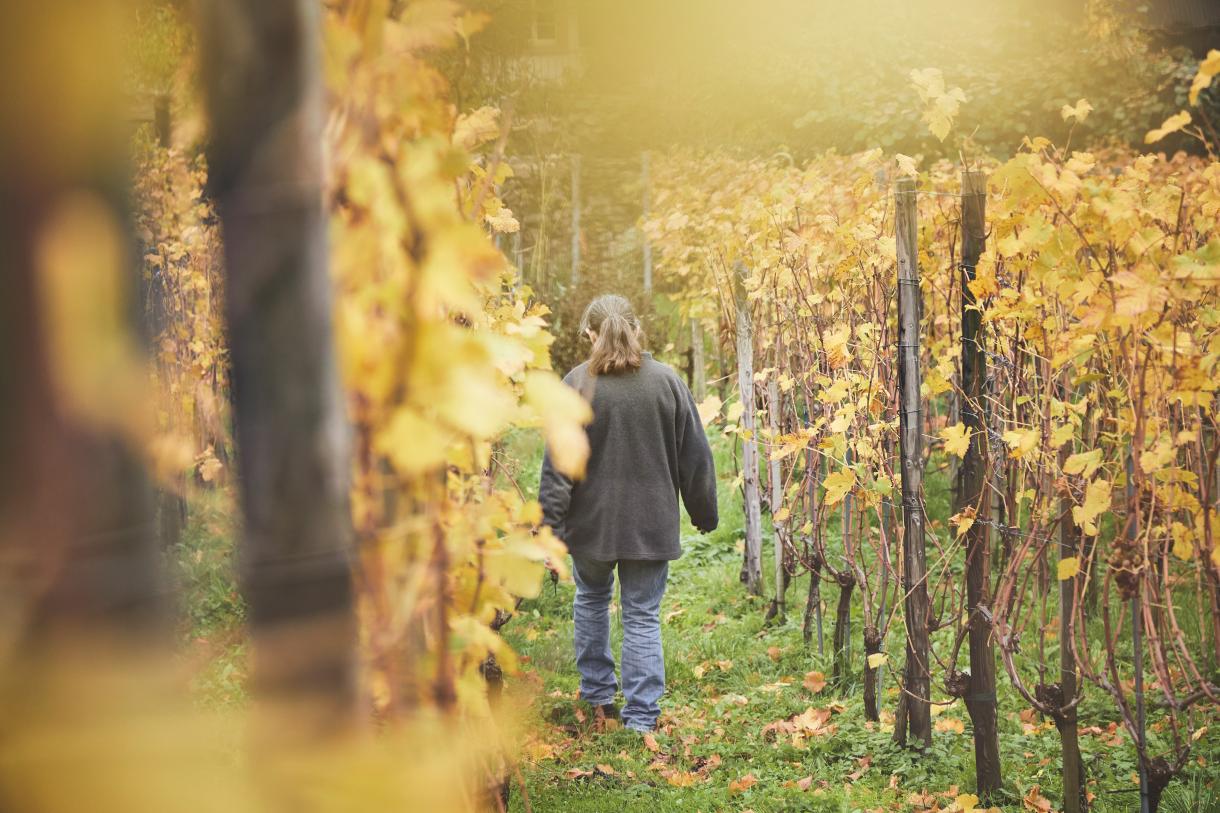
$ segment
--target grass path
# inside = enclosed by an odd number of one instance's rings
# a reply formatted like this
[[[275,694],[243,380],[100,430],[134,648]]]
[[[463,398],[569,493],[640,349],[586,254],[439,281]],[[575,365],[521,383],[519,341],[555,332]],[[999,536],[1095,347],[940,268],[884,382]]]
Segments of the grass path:
[[[600,733],[577,718],[577,680],[571,652],[570,585],[547,586],[539,598],[527,603],[506,632],[523,659],[522,701],[531,703],[531,739],[526,748],[525,778],[534,811],[762,811],[903,809],[913,790],[949,791],[968,782],[967,737],[942,738],[930,758],[917,758],[889,743],[890,726],[865,722],[854,682],[842,696],[818,676],[830,674],[829,660],[805,649],[796,623],[763,628],[763,602],[748,598],[736,578],[736,564],[693,555],[675,563],[662,611],[668,688],[659,730],[653,742],[625,729]],[[950,709],[941,715],[955,729],[961,709]],[[513,810],[523,810],[519,794]]]
[[[919,756],[890,742],[896,687],[888,670],[884,677],[882,722],[866,722],[857,673],[842,688],[821,684],[831,673],[830,659],[803,645],[798,618],[777,626],[763,627],[764,602],[747,597],[737,578],[737,561],[717,560],[698,550],[672,565],[670,586],[661,610],[668,686],[655,743],[625,729],[599,733],[577,716],[577,677],[572,656],[571,585],[547,586],[504,631],[522,658],[522,675],[513,680],[516,703],[527,707],[528,729],[522,768],[534,812],[609,813],[616,811],[844,811],[952,811],[955,798],[973,787],[973,753],[969,719],[961,702],[936,707],[934,748]],[[1009,689],[1001,698],[1001,752],[1011,797],[1003,811],[1039,810],[1041,797],[1058,797],[1058,736],[1054,726],[1023,707]],[[1134,754],[1119,732],[1104,724],[1081,739],[1098,798],[1095,811],[1130,811]],[[525,810],[517,791],[511,810]],[[616,657],[620,634],[614,631]]]
[[[969,718],[960,702],[936,707],[934,746],[922,756],[893,745],[890,738],[897,689],[890,668],[900,665],[901,630],[891,630],[886,645],[892,662],[883,668],[882,721],[874,724],[863,719],[859,608],[852,620],[853,672],[842,686],[822,685],[833,669],[829,650],[831,618],[826,617],[826,654],[803,644],[798,618],[764,627],[765,601],[748,597],[738,579],[741,512],[725,443],[716,448],[721,475],[721,529],[708,536],[696,535],[684,521],[684,557],[671,565],[669,588],[661,608],[668,686],[658,733],[649,740],[627,730],[598,732],[577,715],[577,676],[572,656],[571,583],[545,584],[538,598],[527,600],[503,632],[521,659],[521,671],[508,679],[506,700],[526,723],[520,761],[524,785],[535,813],[737,812],[822,811],[849,813],[879,811],[950,812],[958,795],[973,790],[973,757]],[[244,612],[232,575],[234,532],[231,501],[217,492],[192,503],[191,524],[173,557],[184,600],[183,656],[191,666],[195,695],[206,708],[234,707],[246,703],[247,651],[242,630]],[[1000,750],[1009,799],[999,806],[1005,813],[1056,810],[1039,804],[1059,797],[1058,735],[1052,723],[1035,715],[1000,676]],[[1127,813],[1137,808],[1134,748],[1116,728],[1114,708],[1092,693],[1081,707],[1083,755],[1096,799],[1094,813]],[[1204,798],[1208,792],[1192,787],[1214,778],[1214,762],[1220,758],[1220,725],[1200,716],[1202,732],[1188,776],[1171,793]],[[538,440],[525,434],[513,450],[521,484],[536,483]],[[929,477],[929,513],[934,519],[945,511],[944,487]],[[803,605],[808,579],[802,576],[792,585],[791,602]],[[830,584],[822,592],[827,611],[833,611],[837,590]],[[515,787],[510,810],[525,812],[521,787]],[[1163,805],[1163,812],[1184,813],[1215,809]],[[617,606],[612,609],[615,652],[620,640]]]
[[[885,645],[892,661],[882,669],[882,722],[865,721],[862,697],[859,601],[852,618],[852,673],[841,686],[821,685],[832,673],[830,638],[837,589],[824,583],[825,652],[803,645],[799,613],[785,623],[764,626],[765,600],[748,597],[738,580],[742,518],[728,446],[718,437],[714,447],[721,479],[721,528],[710,536],[697,536],[683,517],[685,557],[671,564],[669,587],[662,606],[667,685],[658,732],[651,742],[628,730],[598,732],[578,717],[578,681],[572,649],[571,584],[546,585],[538,598],[527,601],[503,632],[522,659],[522,674],[510,681],[510,696],[526,716],[528,733],[521,770],[533,811],[540,813],[692,812],[860,811],[950,811],[959,795],[973,790],[973,747],[969,718],[961,701],[951,703],[933,681],[935,735],[931,752],[919,755],[891,743],[897,689],[891,668],[901,665],[901,629],[891,630]],[[1009,798],[999,806],[1002,811],[1048,811],[1059,795],[1059,738],[1053,723],[1035,715],[1000,676],[1000,750]],[[1112,707],[1088,699],[1082,706],[1082,749],[1099,813],[1132,811],[1135,752],[1116,725]],[[948,479],[934,471],[928,479],[928,509],[935,526],[948,515]],[[803,605],[808,581],[806,576],[792,584],[789,603]],[[617,658],[620,635],[617,603],[612,608],[613,647]],[[510,810],[526,810],[518,788]],[[527,462],[522,481],[532,481]],[[528,462],[528,447],[516,450]],[[827,534],[838,533],[834,518]]]

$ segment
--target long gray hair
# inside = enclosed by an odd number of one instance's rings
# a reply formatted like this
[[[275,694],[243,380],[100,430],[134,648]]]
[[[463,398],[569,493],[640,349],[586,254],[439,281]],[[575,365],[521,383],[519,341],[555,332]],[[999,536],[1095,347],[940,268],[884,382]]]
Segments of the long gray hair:
[[[642,344],[643,334],[640,322],[626,297],[612,294],[596,297],[586,308],[581,318],[580,329],[582,334],[592,331],[596,336],[588,362],[590,370],[595,375],[623,372],[638,369],[642,362]]]

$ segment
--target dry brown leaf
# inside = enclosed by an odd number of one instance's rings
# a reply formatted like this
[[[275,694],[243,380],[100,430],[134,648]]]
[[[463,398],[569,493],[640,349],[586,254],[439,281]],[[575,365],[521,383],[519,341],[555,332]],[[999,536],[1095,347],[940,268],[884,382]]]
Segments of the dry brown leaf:
[[[816,694],[822,691],[826,685],[826,680],[824,674],[819,671],[811,671],[806,674],[802,685],[809,691]]]
[[[728,788],[730,795],[743,792],[756,784],[758,780],[752,773],[749,773],[737,780],[730,781]]]
[[[665,777],[668,783],[677,787],[688,787],[701,780],[697,774],[687,771],[672,771],[667,773]]]

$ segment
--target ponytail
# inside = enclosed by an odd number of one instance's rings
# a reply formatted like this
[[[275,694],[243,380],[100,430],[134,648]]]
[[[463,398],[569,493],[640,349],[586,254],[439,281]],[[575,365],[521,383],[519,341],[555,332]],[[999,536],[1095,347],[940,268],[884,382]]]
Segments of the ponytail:
[[[581,332],[591,331],[597,335],[588,361],[590,371],[595,375],[619,373],[638,369],[642,362],[642,333],[640,324],[629,303],[624,297],[616,295],[604,295],[597,298],[587,307],[581,320]]]

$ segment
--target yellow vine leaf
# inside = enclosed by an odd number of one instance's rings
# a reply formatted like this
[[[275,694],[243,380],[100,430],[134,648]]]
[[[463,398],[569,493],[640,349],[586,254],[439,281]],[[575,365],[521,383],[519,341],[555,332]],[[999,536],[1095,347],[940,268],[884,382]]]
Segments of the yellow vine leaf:
[[[1094,108],[1086,99],[1082,98],[1078,100],[1075,106],[1065,104],[1061,109],[1061,115],[1064,120],[1074,119],[1078,122],[1083,122]]]
[[[578,478],[583,476],[589,452],[588,439],[583,427],[592,419],[592,408],[577,391],[562,382],[552,373],[541,371],[532,371],[527,374],[525,385],[525,399],[527,404],[535,409],[541,417],[551,459],[558,470],[569,477]]]
[[[1090,478],[1100,465],[1102,452],[1099,448],[1092,451],[1074,454],[1066,459],[1063,470],[1065,474],[1074,475],[1081,475],[1086,478]]]
[[[945,452],[964,458],[969,448],[972,431],[960,422],[954,425],[943,429],[938,433],[945,441]]]
[[[1171,527],[1171,535],[1173,539],[1173,552],[1176,557],[1184,561],[1188,561],[1194,558],[1194,530],[1180,522],[1174,521]]]
[[[876,669],[882,666],[887,662],[888,658],[886,653],[879,652],[870,654],[867,659],[867,664],[869,668]]]
[[[843,469],[828,475],[825,479],[826,494],[825,505],[830,506],[837,504],[850,492],[856,483],[856,473],[850,469]]]
[[[700,403],[697,408],[702,423],[705,426],[709,425],[719,414],[723,404],[722,400],[715,394],[711,394]]]
[[[1211,84],[1212,80],[1220,71],[1220,50],[1211,49],[1206,58],[1202,61],[1198,70],[1192,81],[1189,93],[1189,100],[1191,105],[1197,105],[1199,94]]]
[[[1074,426],[1069,422],[1060,425],[1052,430],[1050,441],[1050,447],[1053,449],[1058,449],[1070,440],[1074,434]]]
[[[374,443],[375,449],[386,456],[397,472],[409,475],[417,474],[443,465],[450,447],[456,437],[434,422],[421,417],[412,407],[404,406],[395,411],[384,428],[377,432]]]
[[[1145,143],[1150,144],[1158,142],[1168,135],[1181,130],[1192,121],[1191,114],[1187,111],[1182,111],[1169,117],[1165,121],[1160,127],[1148,132],[1145,137]]]
[[[495,138],[500,134],[499,109],[491,106],[484,106],[458,117],[454,127],[453,141],[455,145],[467,150],[473,149]]]
[[[960,813],[971,813],[976,809],[979,799],[975,794],[961,794],[955,798],[954,803]]]
[[[1088,535],[1095,535],[1099,532],[1095,520],[1110,507],[1111,484],[1108,480],[1097,479],[1090,482],[1086,489],[1085,499],[1083,505],[1073,507],[1073,521]]]
[[[1072,578],[1080,572],[1080,565],[1078,557],[1066,557],[1059,560],[1057,568],[1057,573],[1059,581],[1065,581]]]
[[[940,141],[944,141],[961,106],[967,99],[960,87],[946,89],[941,71],[935,68],[912,70],[909,75],[912,83],[925,105],[923,119],[931,131]]]
[[[773,448],[769,457],[771,461],[780,460],[806,448],[811,440],[811,436],[804,434],[784,436],[780,438],[784,443]]]
[[[972,528],[975,522],[975,508],[969,507],[951,517],[949,521],[956,529],[956,538],[960,538]]]
[[[1041,439],[1041,432],[1039,428],[1035,427],[1027,429],[1011,430],[1003,433],[1002,439],[1011,449],[1010,456],[1015,459],[1023,459],[1036,450]]]

